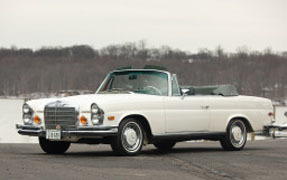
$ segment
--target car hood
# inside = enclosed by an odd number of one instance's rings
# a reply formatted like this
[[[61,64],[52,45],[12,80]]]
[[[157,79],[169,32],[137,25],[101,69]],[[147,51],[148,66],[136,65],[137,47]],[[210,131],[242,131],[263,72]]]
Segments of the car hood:
[[[125,103],[129,103],[130,104],[131,102],[135,103],[145,101],[156,96],[152,95],[138,94],[90,94],[88,95],[82,95],[72,96],[60,98],[53,98],[39,99],[28,101],[27,104],[35,111],[43,111],[46,105],[53,103],[57,101],[60,101],[66,104],[69,104],[78,108],[82,111],[89,111],[92,104],[95,103],[101,108],[106,110],[109,109],[114,106],[118,106],[119,104],[124,105]]]

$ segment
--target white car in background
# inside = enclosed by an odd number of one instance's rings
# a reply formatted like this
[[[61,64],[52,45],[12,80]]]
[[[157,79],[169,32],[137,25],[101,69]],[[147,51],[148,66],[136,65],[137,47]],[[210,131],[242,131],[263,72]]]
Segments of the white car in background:
[[[246,144],[248,132],[261,131],[263,127],[273,120],[273,108],[270,100],[264,98],[238,95],[233,86],[228,85],[222,86],[190,87],[180,88],[175,75],[163,69],[149,66],[142,69],[122,69],[113,71],[108,74],[95,94],[74,96],[55,99],[41,99],[28,101],[23,106],[23,124],[17,124],[18,133],[23,135],[38,136],[41,148],[47,153],[57,154],[66,152],[71,143],[82,143],[97,144],[101,143],[110,144],[114,152],[124,155],[134,155],[140,152],[144,144],[154,144],[159,150],[170,150],[176,143],[181,141],[203,139],[219,141],[225,150],[241,150]]]

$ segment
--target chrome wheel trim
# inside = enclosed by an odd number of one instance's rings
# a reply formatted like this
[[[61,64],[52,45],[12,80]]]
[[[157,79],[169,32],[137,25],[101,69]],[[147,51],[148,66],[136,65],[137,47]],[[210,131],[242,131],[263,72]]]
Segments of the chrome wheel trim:
[[[140,127],[137,123],[133,122],[127,122],[129,123],[125,124],[122,130],[121,139],[122,144],[124,149],[129,152],[134,152],[138,151],[141,147],[143,139],[142,131]]]
[[[243,146],[245,142],[247,137],[246,134],[246,128],[243,122],[241,121],[234,121],[231,126],[230,131],[230,139],[233,146],[239,148]]]

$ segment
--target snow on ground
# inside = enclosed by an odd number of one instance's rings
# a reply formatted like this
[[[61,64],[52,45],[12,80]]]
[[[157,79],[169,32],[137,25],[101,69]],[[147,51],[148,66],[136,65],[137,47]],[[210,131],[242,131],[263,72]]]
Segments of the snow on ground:
[[[24,136],[18,134],[16,128],[16,123],[22,123],[22,106],[25,100],[21,99],[0,99],[0,143],[36,143],[38,138],[34,137]]]

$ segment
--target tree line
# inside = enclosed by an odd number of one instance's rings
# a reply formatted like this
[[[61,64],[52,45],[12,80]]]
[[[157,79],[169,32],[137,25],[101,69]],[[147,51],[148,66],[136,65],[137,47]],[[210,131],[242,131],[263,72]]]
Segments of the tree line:
[[[134,42],[107,46],[100,49],[95,49],[88,45],[77,45],[69,47],[45,47],[35,50],[27,48],[0,48],[0,96],[17,96],[37,92],[44,92],[46,93],[72,89],[75,90],[88,90],[95,91],[105,76],[108,72],[117,68],[130,65],[136,68],[140,68],[147,64],[165,66],[170,71],[177,74],[181,85],[209,85],[230,84],[235,85],[240,94],[261,96],[270,98],[274,100],[281,100],[286,99],[287,93],[287,52],[275,52],[268,48],[263,51],[252,51],[245,47],[240,47],[233,53],[226,52],[219,46],[212,50],[203,48],[194,53],[184,51],[166,46],[155,48],[148,47],[144,41]]]

